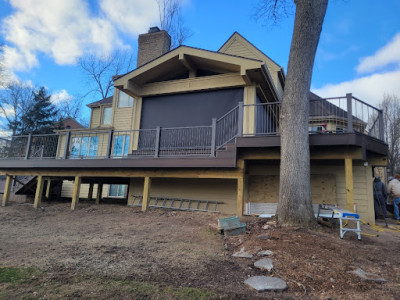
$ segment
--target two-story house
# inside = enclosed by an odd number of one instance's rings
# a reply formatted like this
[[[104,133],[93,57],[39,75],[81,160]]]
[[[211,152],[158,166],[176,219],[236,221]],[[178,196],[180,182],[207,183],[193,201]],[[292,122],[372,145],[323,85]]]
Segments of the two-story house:
[[[97,203],[106,196],[126,196],[128,205],[141,206],[144,211],[150,206],[192,210],[217,211],[228,214],[242,215],[263,212],[263,206],[278,201],[280,150],[279,120],[280,108],[285,81],[285,75],[281,67],[239,34],[235,32],[217,52],[184,46],[170,50],[170,36],[157,28],[151,28],[149,32],[139,36],[138,67],[128,73],[114,77],[114,96],[89,104],[91,111],[90,129],[65,130],[55,133],[56,143],[50,142],[50,137],[35,136],[13,137],[0,162],[0,175],[8,175],[2,205],[8,202],[9,187],[14,176],[21,175],[37,176],[37,181],[34,207],[39,206],[42,195],[48,195],[53,180],[70,181],[70,186],[65,182],[64,195],[72,198],[71,209],[75,208],[80,198],[96,198]],[[310,125],[311,183],[313,203],[330,203],[357,210],[364,220],[374,223],[372,182],[374,166],[386,165],[387,146],[383,140],[383,123],[381,111],[349,94],[342,97],[323,99],[310,92]],[[38,145],[55,148],[47,157],[38,157],[33,154]]]

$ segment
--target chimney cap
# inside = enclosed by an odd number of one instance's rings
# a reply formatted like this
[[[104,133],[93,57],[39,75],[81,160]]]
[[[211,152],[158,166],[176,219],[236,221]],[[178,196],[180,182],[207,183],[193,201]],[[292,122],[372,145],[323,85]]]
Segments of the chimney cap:
[[[155,27],[150,27],[148,33],[153,33],[161,31],[160,30],[158,26],[153,26]]]

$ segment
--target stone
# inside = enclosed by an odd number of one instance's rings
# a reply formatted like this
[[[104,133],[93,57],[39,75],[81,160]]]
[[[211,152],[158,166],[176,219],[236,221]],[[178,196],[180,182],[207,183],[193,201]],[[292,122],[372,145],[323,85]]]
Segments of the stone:
[[[270,238],[269,234],[261,234],[257,236],[256,235],[255,239],[263,240],[267,240],[270,239]]]
[[[244,283],[249,287],[256,290],[257,292],[270,291],[283,291],[287,289],[288,287],[285,281],[277,277],[258,276],[254,276],[247,279]]]
[[[248,252],[245,251],[245,247],[243,247],[239,250],[241,251],[235,252],[237,253],[232,254],[232,257],[245,258],[251,258],[254,256]]]
[[[269,250],[262,250],[264,251],[260,251],[256,254],[259,256],[269,256],[273,254],[273,252]]]
[[[377,275],[372,273],[366,272],[360,268],[356,268],[358,269],[352,271],[348,271],[347,273],[351,273],[356,275],[362,279],[364,280],[371,281],[379,283],[383,283],[387,282],[387,280]]]
[[[267,270],[268,272],[272,271],[273,267],[273,264],[271,259],[267,258],[263,258],[255,262],[254,265],[255,267],[260,269],[263,270]]]

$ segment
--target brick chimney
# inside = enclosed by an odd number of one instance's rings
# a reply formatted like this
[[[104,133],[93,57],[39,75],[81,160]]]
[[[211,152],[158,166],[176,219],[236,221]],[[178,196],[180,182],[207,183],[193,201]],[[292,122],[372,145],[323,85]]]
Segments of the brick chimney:
[[[137,68],[156,58],[162,55],[170,50],[171,42],[171,38],[169,34],[165,30],[161,30],[157,27],[151,27],[147,33],[139,35],[138,41],[138,45]]]

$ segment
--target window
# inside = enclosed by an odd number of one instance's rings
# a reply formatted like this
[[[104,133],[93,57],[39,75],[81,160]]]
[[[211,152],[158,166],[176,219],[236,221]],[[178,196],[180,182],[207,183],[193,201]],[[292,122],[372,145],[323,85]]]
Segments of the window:
[[[125,197],[125,191],[127,186],[126,185],[110,184],[109,191],[108,193],[109,197],[121,197],[121,198]]]
[[[323,131],[323,127],[321,126],[309,126],[309,132],[321,132]]]
[[[105,107],[103,113],[103,124],[106,125],[110,125],[111,123],[111,119],[112,107]]]
[[[122,108],[131,107],[133,106],[133,98],[127,94],[121,91],[120,90],[119,95],[118,108]]]
[[[99,137],[97,136],[90,137],[86,136],[87,137],[73,137],[71,140],[71,147],[70,156],[71,158],[88,157],[96,157],[97,153]]]
[[[130,139],[129,135],[119,135],[114,137],[113,152],[113,156],[125,156],[128,154],[129,150],[129,143]]]

